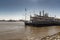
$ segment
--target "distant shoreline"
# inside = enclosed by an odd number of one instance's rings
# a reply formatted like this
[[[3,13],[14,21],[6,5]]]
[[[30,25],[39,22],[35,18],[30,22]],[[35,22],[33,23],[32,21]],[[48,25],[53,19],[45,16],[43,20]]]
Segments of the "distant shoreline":
[[[11,22],[11,21],[0,21],[1,22]],[[16,21],[17,22],[24,22],[22,21]],[[13,20],[12,23],[13,22],[14,22]]]
[[[0,20],[0,22],[24,22],[26,20]]]

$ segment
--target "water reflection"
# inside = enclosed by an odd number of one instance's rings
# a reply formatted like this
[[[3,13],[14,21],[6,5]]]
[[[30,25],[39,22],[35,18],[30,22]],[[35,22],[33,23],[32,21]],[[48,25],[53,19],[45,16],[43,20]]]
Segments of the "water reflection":
[[[54,26],[42,27],[35,27],[29,26],[25,26],[24,23],[20,22],[5,22],[1,23],[0,21],[0,40],[40,40],[40,39],[49,35],[52,35],[56,33],[60,32],[60,26]]]
[[[26,33],[26,39],[29,40],[39,40],[44,37],[50,35],[52,35],[59,32],[60,28],[59,26],[55,26],[43,27],[36,27],[26,26],[26,30],[25,35]]]

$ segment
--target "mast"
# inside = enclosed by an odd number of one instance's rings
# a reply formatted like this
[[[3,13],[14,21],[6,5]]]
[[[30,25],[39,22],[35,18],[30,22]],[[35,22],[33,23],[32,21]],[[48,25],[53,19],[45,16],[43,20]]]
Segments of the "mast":
[[[31,11],[30,13],[30,21],[31,19]]]
[[[26,14],[27,9],[25,7],[25,23],[26,21],[26,16],[27,12]]]

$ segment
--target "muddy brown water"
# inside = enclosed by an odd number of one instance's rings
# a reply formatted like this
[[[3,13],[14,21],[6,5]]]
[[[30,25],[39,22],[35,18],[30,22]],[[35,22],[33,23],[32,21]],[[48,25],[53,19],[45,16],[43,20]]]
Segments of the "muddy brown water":
[[[25,27],[24,22],[0,22],[0,40],[39,40],[44,37],[49,35],[49,36],[57,33],[60,32],[60,26],[54,26],[42,27],[38,27],[26,26]]]

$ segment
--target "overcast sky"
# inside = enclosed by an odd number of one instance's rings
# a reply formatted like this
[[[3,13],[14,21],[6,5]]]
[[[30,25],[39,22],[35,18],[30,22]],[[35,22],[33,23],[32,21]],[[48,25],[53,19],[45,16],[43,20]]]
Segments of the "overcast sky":
[[[0,19],[24,19],[24,14],[25,14],[25,7],[27,9],[27,12],[26,13],[27,13],[27,16],[31,13],[32,16],[35,13],[38,14],[39,11],[45,10],[45,12],[48,12],[49,13],[49,16],[55,16],[56,15],[57,17],[60,17],[60,0],[0,0]],[[28,18],[28,17],[27,18]]]

